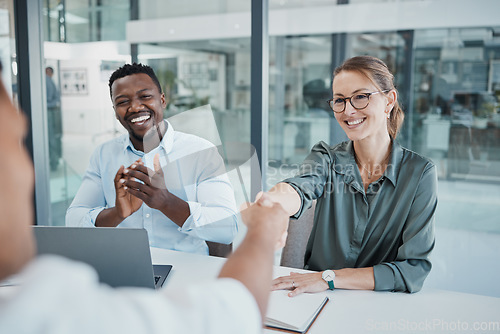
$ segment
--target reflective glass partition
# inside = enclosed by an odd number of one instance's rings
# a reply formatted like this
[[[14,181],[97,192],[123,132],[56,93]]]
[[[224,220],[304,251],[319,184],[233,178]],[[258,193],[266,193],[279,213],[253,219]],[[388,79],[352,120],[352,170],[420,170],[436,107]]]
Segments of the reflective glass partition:
[[[418,152],[433,159],[439,168],[441,201],[438,213],[439,226],[456,229],[496,233],[500,232],[499,216],[500,208],[500,89],[499,79],[500,66],[500,27],[476,28],[442,29],[415,31],[415,63],[413,69],[414,78],[412,108],[412,146]]]
[[[250,200],[249,195],[250,169],[245,163],[249,160],[250,128],[250,37],[216,40],[200,40],[184,42],[164,42],[152,44],[138,44],[138,60],[155,68],[166,95],[167,105],[165,116],[177,130],[203,137],[219,147],[219,151],[225,154],[227,168],[234,187],[237,203]],[[241,180],[245,182],[244,188]]]
[[[330,95],[331,77],[330,73],[332,40],[329,35],[305,36],[272,37],[270,44],[270,114],[269,147],[270,166],[277,166],[281,164],[295,165],[301,162],[312,146],[321,140],[334,141],[344,139],[343,133],[339,133],[337,127],[332,126],[334,119],[326,102]],[[275,175],[274,171],[270,171],[270,177]]]

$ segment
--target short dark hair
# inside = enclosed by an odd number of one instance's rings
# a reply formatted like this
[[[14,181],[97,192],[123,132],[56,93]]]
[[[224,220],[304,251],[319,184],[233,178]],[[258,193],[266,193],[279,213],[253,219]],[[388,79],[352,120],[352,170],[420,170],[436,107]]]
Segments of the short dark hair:
[[[109,81],[110,96],[112,96],[112,85],[115,80],[134,74],[143,73],[148,75],[153,81],[161,94],[162,89],[158,79],[154,71],[150,66],[139,63],[134,63],[132,64],[126,64],[120,67],[111,74]]]

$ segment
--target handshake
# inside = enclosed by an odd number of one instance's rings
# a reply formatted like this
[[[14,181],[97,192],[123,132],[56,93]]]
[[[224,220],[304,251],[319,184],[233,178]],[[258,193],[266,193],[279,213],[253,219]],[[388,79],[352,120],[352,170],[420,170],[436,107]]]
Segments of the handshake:
[[[268,193],[263,192],[259,192],[256,197],[255,201],[252,203],[244,203],[240,208],[242,220],[248,228],[248,233],[257,234],[266,241],[275,245],[275,250],[278,250],[284,247],[286,242],[289,218],[289,214],[285,211],[280,203],[273,201]]]

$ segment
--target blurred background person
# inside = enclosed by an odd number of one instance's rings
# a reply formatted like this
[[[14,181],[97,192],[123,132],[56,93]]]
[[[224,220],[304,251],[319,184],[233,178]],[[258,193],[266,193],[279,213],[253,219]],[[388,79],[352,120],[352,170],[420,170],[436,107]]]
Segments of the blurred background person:
[[[49,147],[50,165],[51,171],[57,170],[62,153],[62,118],[60,106],[60,94],[52,78],[54,73],[53,67],[46,67],[45,71],[46,75],[46,86],[48,123]]]

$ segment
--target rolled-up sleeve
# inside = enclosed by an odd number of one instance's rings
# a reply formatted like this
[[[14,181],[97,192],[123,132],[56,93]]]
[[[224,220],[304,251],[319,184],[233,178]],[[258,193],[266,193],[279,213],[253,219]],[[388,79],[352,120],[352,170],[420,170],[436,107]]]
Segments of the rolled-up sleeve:
[[[237,211],[233,188],[228,178],[222,157],[218,153],[217,148],[213,146],[200,152],[196,156],[197,162],[191,164],[197,168],[197,176],[193,184],[188,186],[195,189],[193,198],[188,198],[187,202],[190,210],[190,215],[179,229],[181,232],[204,240],[227,244],[231,243],[238,232],[237,219]]]
[[[421,290],[424,281],[431,269],[431,264],[429,256],[435,244],[434,223],[434,215],[437,205],[437,174],[435,165],[429,164],[422,175],[408,216],[402,234],[402,243],[398,250],[396,261],[386,263],[382,263],[374,266],[375,290],[398,291],[416,292]]]

